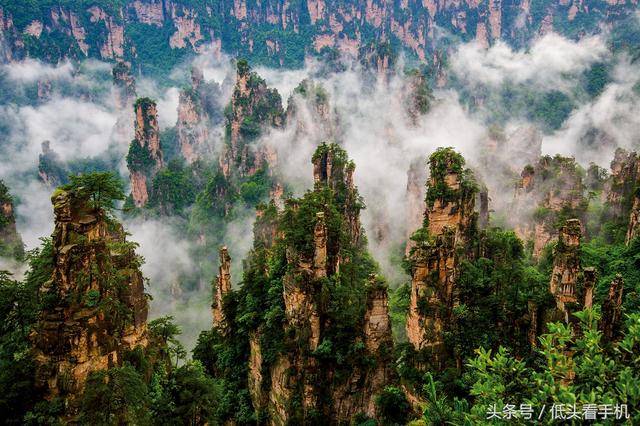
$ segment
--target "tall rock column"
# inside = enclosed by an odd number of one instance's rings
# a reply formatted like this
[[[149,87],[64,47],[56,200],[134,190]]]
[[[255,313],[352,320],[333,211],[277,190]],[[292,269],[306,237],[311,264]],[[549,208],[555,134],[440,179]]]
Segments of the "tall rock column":
[[[130,65],[122,61],[118,61],[112,70],[113,83],[114,87],[116,106],[120,109],[128,109],[136,98],[136,87],[135,80],[131,73]]]
[[[239,60],[237,64],[237,78],[230,104],[225,113],[226,122],[225,135],[225,149],[220,158],[220,165],[225,177],[236,176],[251,176],[266,164],[272,164],[275,160],[275,152],[263,147],[251,147],[250,143],[259,137],[263,128],[271,127],[282,127],[285,117],[280,96],[276,90],[268,88],[265,81],[252,70],[245,60]]]
[[[117,112],[117,119],[112,132],[112,139],[123,145],[129,143],[133,136],[132,117],[132,112],[131,108],[135,101],[136,97],[136,90],[135,79],[131,73],[130,64],[119,60],[112,69],[113,94]]]
[[[255,226],[254,259],[248,263],[262,269],[265,257],[287,264],[272,271],[252,270],[257,274],[278,274],[269,280],[281,279],[284,314],[282,328],[282,349],[273,360],[265,360],[264,334],[268,329],[265,323],[249,335],[249,370],[248,387],[255,408],[267,414],[271,424],[315,424],[323,419],[331,419],[338,424],[347,424],[360,412],[375,417],[375,397],[389,381],[391,374],[392,343],[386,285],[374,275],[362,276],[354,272],[355,263],[364,253],[363,240],[353,226],[358,225],[361,205],[353,180],[354,165],[339,146],[322,144],[313,157],[315,181],[314,190],[300,199],[287,200],[283,213],[278,214],[274,204],[262,208]],[[343,309],[355,309],[359,316],[348,327],[336,322]],[[350,278],[357,292],[334,294]],[[347,347],[359,348],[361,354],[347,360],[342,354]],[[371,266],[363,264],[358,266],[373,274]],[[343,277],[340,272],[344,267],[347,271]],[[372,362],[360,363],[364,357]]]
[[[24,253],[24,247],[21,238],[16,229],[13,201],[8,189],[0,179],[0,257],[20,258]]]
[[[604,338],[609,341],[615,338],[621,321],[622,303],[624,285],[624,281],[621,275],[619,273],[611,283],[610,286],[607,298],[604,302],[602,308],[602,315],[601,328]]]
[[[547,156],[543,157],[533,166],[529,165],[525,167],[521,175],[521,179],[516,186],[514,199],[511,214],[515,217],[528,219],[517,225],[515,229],[517,235],[523,240],[533,240],[533,257],[537,259],[547,244],[551,243],[557,236],[558,230],[555,225],[561,217],[584,218],[588,203],[584,195],[585,187],[575,159],[558,155],[554,157]]]
[[[189,163],[193,163],[198,157],[208,138],[208,126],[209,118],[204,105],[201,92],[201,88],[204,78],[201,70],[193,67],[191,77],[192,84],[190,88],[184,89],[180,92],[178,108],[178,118],[176,127],[178,142],[182,156]]]
[[[65,415],[69,420],[77,413],[78,405],[88,376],[91,372],[121,365],[124,352],[139,346],[146,347],[148,343],[146,322],[148,309],[142,274],[139,269],[139,261],[132,244],[127,243],[122,226],[107,221],[103,211],[89,206],[87,199],[73,191],[58,190],[52,195],[55,217],[55,230],[52,236],[54,268],[51,278],[40,289],[42,299],[50,301],[42,311],[30,337],[33,347],[36,366],[36,386],[42,390],[48,400],[58,396],[65,400]]]
[[[474,212],[476,187],[469,171],[464,169],[464,159],[451,148],[437,150],[429,159],[430,177],[427,185],[425,226],[417,232],[418,241],[410,256],[412,264],[412,284],[409,310],[407,318],[407,333],[409,342],[418,350],[428,350],[432,355],[431,359],[436,366],[443,367],[446,351],[443,338],[443,328],[450,316],[455,303],[455,287],[459,272],[459,265],[462,258],[473,256],[468,247],[469,237],[475,230],[477,216]]]
[[[163,165],[163,157],[160,145],[156,103],[148,98],[139,98],[135,104],[135,139],[131,142],[129,152],[127,156],[127,163],[130,174],[132,199],[136,207],[143,207],[148,201],[150,188],[153,178]]]
[[[569,310],[566,304],[577,302],[577,295],[576,286],[581,275],[580,258],[581,224],[578,219],[569,219],[561,228],[559,232],[559,239],[554,254],[554,261],[549,288],[550,292],[555,298],[557,310],[565,315],[565,321],[569,320]]]
[[[360,213],[363,204],[358,194],[353,180],[353,176],[355,169],[355,164],[347,158],[346,153],[335,144],[321,144],[312,157],[313,168],[314,184],[315,188],[321,188],[325,186],[337,192],[341,192],[345,194],[345,199],[343,205],[343,213],[345,216],[347,228],[351,243],[354,245],[359,245],[361,232]],[[332,270],[333,272],[338,265],[336,264]]]
[[[212,307],[213,321],[213,326],[219,330],[224,332],[227,327],[226,317],[225,316],[223,306],[223,302],[225,295],[229,293],[232,289],[231,280],[231,275],[230,271],[231,267],[231,259],[228,253],[227,246],[220,248],[219,255],[220,263],[218,276],[216,278],[214,282],[214,303]]]
[[[629,220],[626,237],[626,244],[629,245],[634,238],[640,236],[640,187],[634,195]]]
[[[406,201],[406,233],[407,243],[405,247],[405,256],[409,256],[411,249],[415,245],[414,241],[410,240],[411,234],[422,225],[425,212],[425,203],[424,199],[425,195],[424,187],[424,183],[426,179],[426,170],[423,164],[424,159],[418,159],[411,162],[407,175],[407,182],[405,199]]]
[[[583,268],[583,275],[584,299],[583,304],[584,308],[592,308],[593,304],[593,292],[595,287],[597,275],[595,268],[591,267]]]
[[[640,160],[636,152],[629,152],[619,147],[615,152],[614,157],[611,163],[611,174],[605,185],[603,193],[603,197],[609,207],[611,216],[615,219],[622,219],[627,214],[633,202],[634,196],[634,189],[640,180]]]

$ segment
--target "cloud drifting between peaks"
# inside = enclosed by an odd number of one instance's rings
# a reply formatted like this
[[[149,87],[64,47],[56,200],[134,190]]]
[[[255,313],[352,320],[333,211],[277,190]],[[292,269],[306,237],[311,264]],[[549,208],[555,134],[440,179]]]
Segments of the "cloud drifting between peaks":
[[[545,90],[566,87],[570,82],[571,76],[585,70],[592,64],[605,59],[609,54],[603,36],[594,36],[586,37],[578,41],[569,40],[555,33],[549,33],[534,42],[528,51],[520,50],[515,51],[504,42],[500,41],[486,50],[477,43],[461,44],[451,61],[451,68],[454,73],[470,83],[478,83],[496,87],[507,81],[533,84]]]

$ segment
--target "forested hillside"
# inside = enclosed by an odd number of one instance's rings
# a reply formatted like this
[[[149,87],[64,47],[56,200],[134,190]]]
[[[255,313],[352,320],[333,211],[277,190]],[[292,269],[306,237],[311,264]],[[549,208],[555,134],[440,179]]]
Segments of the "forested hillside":
[[[215,54],[223,52],[248,58],[252,63],[280,67],[300,67],[308,55],[319,56],[330,61],[342,55],[365,60],[372,54],[394,57],[402,50],[413,58],[428,62],[437,69],[445,65],[449,48],[459,42],[476,41],[484,47],[502,40],[516,47],[526,46],[535,36],[554,31],[574,39],[612,27],[624,32],[624,22],[633,18],[638,3],[633,0],[588,2],[549,0],[519,1],[472,1],[450,2],[442,0],[387,2],[383,1],[357,2],[314,0],[293,2],[280,0],[263,2],[207,0],[203,1],[177,0],[103,0],[61,1],[32,0],[20,1],[3,0],[0,4],[0,55],[5,60],[17,60],[28,56],[55,63],[65,58],[82,59],[123,60],[133,63],[135,68],[160,76],[187,57],[209,49]]]

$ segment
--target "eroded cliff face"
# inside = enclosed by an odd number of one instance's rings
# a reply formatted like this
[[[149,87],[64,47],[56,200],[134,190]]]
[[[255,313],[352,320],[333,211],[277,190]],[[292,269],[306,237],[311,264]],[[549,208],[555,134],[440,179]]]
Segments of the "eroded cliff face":
[[[36,385],[49,401],[57,396],[65,401],[65,420],[72,421],[88,376],[91,372],[121,365],[124,352],[138,346],[146,347],[148,343],[146,322],[148,309],[142,274],[139,269],[140,261],[134,251],[134,245],[127,242],[121,225],[106,216],[104,211],[91,207],[87,198],[74,191],[57,190],[52,197],[55,216],[55,229],[52,235],[53,243],[54,270],[51,279],[40,288],[40,300],[47,300],[30,337],[33,347],[36,366]]]
[[[615,152],[614,157],[611,163],[611,172],[605,181],[602,193],[602,198],[607,208],[607,213],[602,220],[611,220],[621,225],[626,225],[627,229],[626,234],[626,243],[629,244],[640,232],[640,187],[640,159],[635,151],[629,152],[619,147]]]
[[[135,100],[136,98],[136,87],[135,80],[131,72],[130,64],[123,61],[118,61],[112,70],[113,83],[114,87],[114,94],[116,105],[119,109],[129,109]]]
[[[636,190],[636,194],[633,198],[633,203],[629,217],[629,222],[627,230],[626,239],[626,245],[630,244],[632,240],[640,235],[640,191]]]
[[[319,143],[326,140],[331,140],[336,137],[337,127],[337,117],[331,109],[329,101],[328,94],[322,85],[306,78],[296,88],[293,93],[289,98],[287,104],[286,117],[287,125],[295,127],[295,138],[308,138]]]
[[[629,152],[619,147],[615,152],[614,157],[611,163],[611,172],[609,177],[605,184],[603,193],[603,197],[609,208],[612,219],[626,220],[633,203],[635,194],[634,190],[638,182],[640,182],[640,159],[635,151]]]
[[[250,176],[266,165],[276,163],[275,152],[271,152],[265,147],[251,146],[251,142],[259,136],[264,127],[281,127],[284,123],[284,113],[280,96],[275,89],[269,89],[264,80],[251,70],[245,60],[239,60],[237,66],[237,79],[229,107],[225,113],[226,119],[225,149],[220,158],[220,166],[226,178],[236,175],[240,177]]]
[[[301,65],[308,53],[355,56],[368,55],[368,46],[397,44],[421,60],[430,60],[438,68],[441,52],[438,27],[445,28],[455,36],[465,41],[475,40],[483,46],[488,46],[498,40],[505,40],[516,46],[524,46],[535,36],[552,31],[572,35],[586,35],[594,31],[594,22],[615,22],[634,14],[638,0],[623,0],[586,6],[581,2],[553,1],[531,7],[530,1],[455,1],[443,0],[403,1],[398,4],[375,0],[347,4],[334,0],[308,0],[295,7],[287,0],[273,0],[261,4],[238,0],[217,5],[207,2],[189,2],[182,0],[127,0],[117,4],[101,1],[91,4],[39,5],[25,11],[10,4],[0,9],[0,34],[3,60],[15,60],[26,56],[41,57],[55,63],[67,57],[78,59],[90,57],[106,60],[143,57],[153,49],[169,61],[175,61],[190,52],[201,52],[208,48],[216,55],[224,51],[240,56],[267,61],[273,66]],[[144,43],[146,33],[163,32],[162,43],[149,46]],[[389,55],[377,55],[373,65],[380,71],[389,66]]]
[[[607,296],[602,306],[602,319],[600,325],[603,334],[603,338],[610,341],[618,337],[620,327],[622,320],[622,306],[624,286],[624,281],[621,275],[619,273],[611,283],[609,289]]]
[[[176,126],[178,143],[181,154],[187,163],[192,163],[206,153],[210,127],[217,123],[219,114],[217,102],[221,96],[219,84],[205,82],[201,69],[194,67],[191,72],[191,87],[181,90],[179,97],[178,112],[178,117]]]
[[[476,192],[474,180],[464,168],[464,159],[450,148],[437,150],[429,159],[430,169],[426,199],[425,225],[413,235],[417,245],[411,250],[410,258],[412,270],[410,303],[406,326],[408,339],[415,349],[429,354],[430,361],[436,369],[443,367],[448,356],[443,337],[443,326],[448,320],[456,303],[456,285],[461,259],[470,258],[474,255],[467,245],[476,229],[476,216],[474,209]]]
[[[4,182],[0,180],[0,257],[21,258],[24,253],[24,246],[20,236],[16,228],[15,216],[13,200]]]
[[[313,156],[315,187],[302,198],[287,200],[283,211],[279,211],[274,202],[260,207],[254,230],[254,247],[246,264],[243,292],[251,294],[252,304],[261,299],[260,292],[267,292],[271,301],[266,309],[282,313],[279,329],[274,330],[274,316],[252,328],[248,338],[248,388],[254,408],[265,416],[270,424],[311,424],[324,419],[334,423],[348,423],[359,412],[375,418],[375,397],[393,378],[391,365],[392,341],[386,284],[374,274],[375,270],[365,259],[362,234],[359,217],[361,203],[353,182],[354,165],[337,145],[322,144]],[[355,265],[371,273],[364,276],[354,269]],[[273,299],[277,288],[282,298]],[[267,290],[263,285],[274,286]]]
[[[427,179],[427,172],[422,159],[417,159],[411,162],[410,167],[407,173],[407,182],[405,198],[406,202],[406,233],[407,243],[405,247],[405,256],[409,255],[411,250],[415,245],[415,241],[410,239],[413,232],[421,227],[425,214],[426,207],[425,202],[425,190],[424,183]]]
[[[566,219],[575,218],[583,220],[588,203],[584,195],[585,187],[577,165],[574,159],[558,155],[554,157],[544,156],[533,166],[527,165],[521,173],[521,178],[516,185],[514,201],[511,207],[511,215],[520,222],[515,228],[517,235],[524,241],[531,241],[533,245],[533,257],[537,258],[545,246],[557,238],[557,229]]]
[[[223,305],[225,295],[231,291],[231,259],[228,253],[227,247],[222,247],[219,252],[219,257],[220,261],[219,272],[213,284],[213,291],[214,299],[212,307],[213,326],[224,333],[227,327],[227,324],[224,312]]]
[[[51,142],[47,140],[41,143],[41,153],[38,158],[38,175],[40,180],[46,185],[51,188],[54,188],[66,182],[68,172],[65,167],[58,154],[51,147]]]
[[[553,268],[550,281],[549,290],[554,297],[556,304],[556,309],[564,314],[565,321],[569,321],[569,306],[573,306],[578,300],[577,284],[581,276],[580,253],[580,245],[582,234],[580,221],[576,219],[571,219],[566,221],[565,225],[560,228],[558,241],[554,253],[554,259]]]
[[[131,141],[129,152],[127,156],[127,163],[130,174],[132,201],[136,207],[142,207],[147,203],[153,178],[162,167],[164,163],[160,145],[156,103],[148,98],[139,98],[134,105],[135,113],[135,139]]]

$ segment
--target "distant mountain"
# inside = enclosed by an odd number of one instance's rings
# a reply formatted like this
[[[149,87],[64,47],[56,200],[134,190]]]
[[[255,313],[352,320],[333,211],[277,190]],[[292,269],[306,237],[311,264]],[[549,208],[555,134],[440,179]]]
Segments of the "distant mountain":
[[[348,1],[344,0],[269,0],[256,2],[244,0],[62,0],[55,2],[43,0],[0,0],[0,59],[10,61],[29,56],[55,63],[64,58],[125,59],[146,72],[158,74],[168,70],[186,55],[211,48],[214,53],[224,52],[245,57],[255,64],[289,67],[301,66],[306,55],[320,55],[334,58],[343,55],[361,58],[378,49],[401,48],[415,58],[437,63],[442,56],[438,52],[457,41],[477,40],[483,46],[502,39],[515,46],[524,46],[533,36],[553,30],[573,39],[600,31],[633,16],[638,9],[638,0],[401,0],[395,1],[373,0]]]

